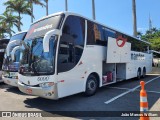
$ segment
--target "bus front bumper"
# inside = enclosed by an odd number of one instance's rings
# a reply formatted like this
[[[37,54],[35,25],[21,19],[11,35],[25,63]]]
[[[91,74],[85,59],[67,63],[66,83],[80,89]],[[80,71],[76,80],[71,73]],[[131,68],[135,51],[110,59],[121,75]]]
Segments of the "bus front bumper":
[[[4,82],[5,83],[12,86],[18,87],[18,84],[17,86],[18,79],[9,78],[2,76],[2,79]]]
[[[54,85],[50,87],[44,88],[40,87],[36,87],[28,86],[22,83],[21,84],[18,80],[18,87],[21,92],[31,95],[38,96],[44,98],[56,100],[58,99],[57,84]]]

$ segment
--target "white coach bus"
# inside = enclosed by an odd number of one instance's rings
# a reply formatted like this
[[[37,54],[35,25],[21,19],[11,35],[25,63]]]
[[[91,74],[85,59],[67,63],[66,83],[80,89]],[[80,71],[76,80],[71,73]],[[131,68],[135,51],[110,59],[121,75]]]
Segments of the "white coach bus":
[[[4,57],[2,69],[2,79],[4,82],[5,83],[9,85],[17,87],[18,77],[19,62],[20,58],[20,44],[23,39],[24,39],[27,32],[25,31],[17,33],[16,34],[12,36],[7,46]]]
[[[2,79],[2,69],[3,61],[5,50],[9,41],[9,39],[2,38],[4,39],[0,39],[0,83],[3,82]]]
[[[149,72],[152,70],[152,53],[149,52],[149,43],[133,37],[91,20],[74,13],[66,12],[61,12],[48,16],[37,21],[31,25],[30,29],[25,38],[24,42],[21,47],[21,53],[18,85],[19,89],[23,92],[29,94],[39,96],[45,98],[52,99],[56,99],[71,95],[82,92],[89,96],[95,94],[97,88],[106,85],[120,81],[136,77],[140,78],[145,76]]]

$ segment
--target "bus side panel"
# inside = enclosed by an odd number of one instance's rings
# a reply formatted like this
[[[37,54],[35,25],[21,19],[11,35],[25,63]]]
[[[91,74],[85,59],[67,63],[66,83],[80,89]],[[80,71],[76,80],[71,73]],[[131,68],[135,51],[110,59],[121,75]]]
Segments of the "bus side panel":
[[[64,82],[58,82],[58,97],[60,98],[85,91],[86,82],[88,77],[91,73],[95,72],[99,75],[100,81],[100,85],[101,87],[102,69],[102,60],[104,56],[103,55],[105,54],[101,54],[104,52],[104,47],[100,46],[95,46],[89,45],[84,49],[83,54],[79,62],[74,68],[69,71],[60,73],[58,73],[57,80],[60,81],[64,80]]]
[[[150,73],[152,70],[152,61],[153,55],[151,54],[146,54],[145,57],[146,61],[145,59],[146,63],[146,73]]]
[[[141,74],[142,76],[143,68],[146,68],[146,73],[150,73],[152,69],[152,54],[150,54],[139,52],[133,52],[132,50],[132,53],[134,56],[131,61],[131,62],[126,64],[126,70],[127,68],[126,75],[126,79],[128,79],[132,78],[137,77],[137,72],[140,67],[141,70]]]

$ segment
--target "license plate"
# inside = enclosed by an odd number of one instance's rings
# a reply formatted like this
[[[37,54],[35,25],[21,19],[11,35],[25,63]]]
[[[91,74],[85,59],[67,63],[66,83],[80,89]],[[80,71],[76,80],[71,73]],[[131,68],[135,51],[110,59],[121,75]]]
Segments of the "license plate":
[[[16,73],[11,73],[10,71],[10,74],[11,78],[12,76],[16,76]]]
[[[32,89],[27,88],[26,91],[28,94],[32,94]]]

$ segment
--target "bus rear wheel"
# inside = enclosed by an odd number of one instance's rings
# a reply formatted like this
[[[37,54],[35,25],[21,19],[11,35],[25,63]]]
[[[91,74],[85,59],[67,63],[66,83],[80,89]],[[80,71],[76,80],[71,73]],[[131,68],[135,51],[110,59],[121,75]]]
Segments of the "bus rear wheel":
[[[141,76],[141,69],[139,68],[137,72],[137,79],[140,80]]]
[[[87,80],[86,85],[85,95],[87,96],[91,96],[95,94],[98,87],[98,83],[97,78],[93,75],[92,74],[90,75],[89,76]]]
[[[144,66],[143,71],[142,77],[144,78],[146,75],[146,68]]]

